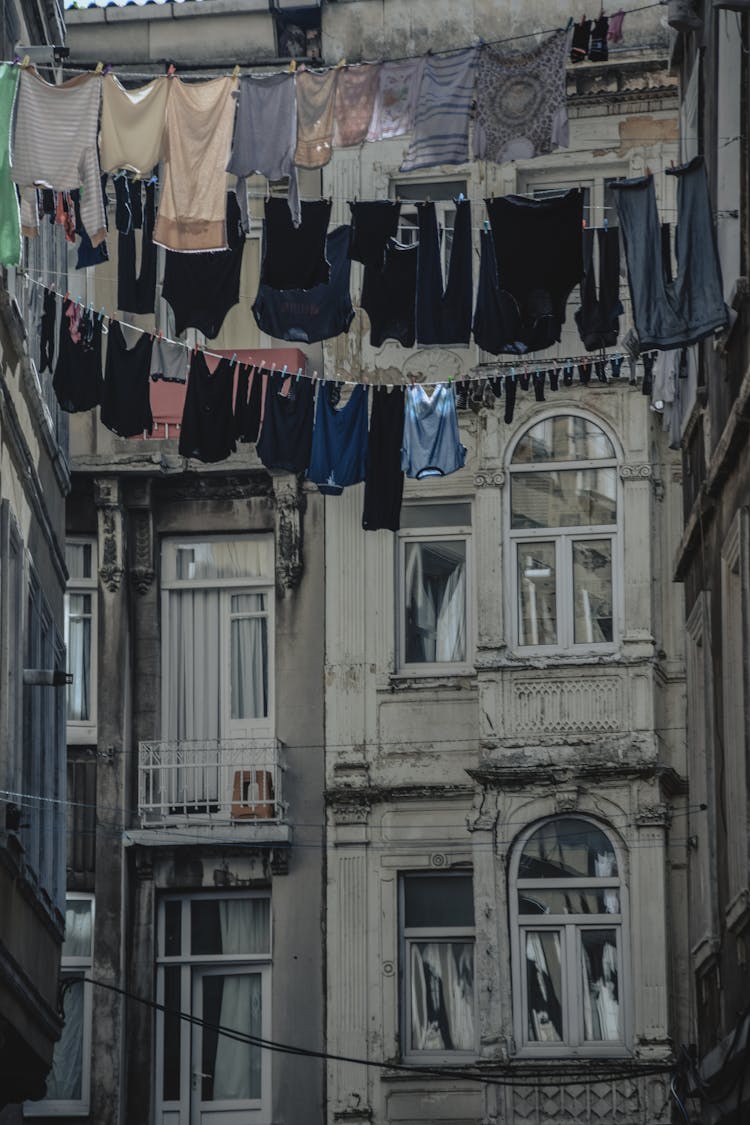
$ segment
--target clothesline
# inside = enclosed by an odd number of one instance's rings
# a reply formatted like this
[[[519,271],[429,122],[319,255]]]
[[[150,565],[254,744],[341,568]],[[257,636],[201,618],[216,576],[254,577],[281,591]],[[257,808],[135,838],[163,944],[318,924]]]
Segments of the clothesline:
[[[587,363],[608,362],[614,359],[630,360],[628,354],[623,350],[614,349],[609,351],[590,352],[584,354],[534,358],[522,355],[507,361],[490,361],[482,365],[487,371],[478,372],[474,369],[466,374],[440,379],[417,379],[405,377],[401,385],[417,382],[424,386],[436,386],[448,384],[483,381],[490,377],[488,373],[507,372],[514,374],[528,374]],[[193,345],[183,340],[166,337],[163,332],[134,325],[113,314],[108,313],[101,309],[97,312],[92,303],[73,297],[68,292],[67,297],[82,309],[87,310],[101,322],[109,324],[115,321],[130,331],[155,338],[159,337],[166,343],[182,347],[189,352],[199,351],[205,356],[219,360],[227,358],[227,348],[220,352],[203,345]],[[297,372],[291,371],[285,365],[282,370],[265,358],[256,363],[252,356],[247,360],[240,361],[244,366],[284,373],[290,377],[305,378],[314,381],[340,383],[347,386],[369,385],[374,386],[392,386],[396,384],[364,379],[354,379],[349,375],[338,372],[329,378],[315,370],[311,373],[300,368]],[[55,287],[31,276],[25,269],[21,275],[29,282],[49,292],[65,298]],[[232,362],[240,363],[235,354]],[[283,342],[279,347],[289,346]]]
[[[478,39],[475,43],[445,49],[438,52],[427,52],[435,57],[449,56],[475,46],[497,46],[555,33],[565,28],[559,26],[491,40]],[[619,8],[618,12],[626,16],[660,7],[666,6],[668,0],[651,0],[651,2],[631,8]],[[393,62],[409,61],[423,57],[425,52],[392,57],[386,59],[362,60],[344,65],[359,65],[377,63],[382,61]],[[117,69],[117,73],[124,77],[140,79],[151,79],[155,77],[154,71],[148,73]],[[239,73],[265,75],[278,72],[278,67],[272,69],[270,64],[262,69],[243,70]],[[63,72],[76,73],[88,73],[89,69],[70,66],[62,66]],[[206,74],[217,76],[220,72],[216,69],[211,70],[186,72],[188,76],[192,74],[196,76]],[[342,64],[330,64],[327,66],[315,67],[316,72],[322,73]],[[49,64],[45,69],[59,69]],[[233,68],[226,71],[227,75],[233,73]],[[568,26],[572,24],[572,16]]]

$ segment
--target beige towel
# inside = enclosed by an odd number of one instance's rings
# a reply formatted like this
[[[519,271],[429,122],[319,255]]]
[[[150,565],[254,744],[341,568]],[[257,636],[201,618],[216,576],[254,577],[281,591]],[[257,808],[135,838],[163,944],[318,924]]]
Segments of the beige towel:
[[[323,73],[304,71],[296,76],[298,128],[295,165],[308,168],[320,168],[331,160],[333,139],[335,94],[339,70],[334,69]]]
[[[227,177],[225,171],[230,154],[236,100],[232,96],[238,81],[228,77],[188,84],[175,77],[168,80],[172,84],[167,101],[167,117],[161,169],[161,195],[154,237],[155,243],[177,251],[206,251],[227,249],[226,226],[226,205]]]
[[[376,94],[378,89],[381,64],[363,64],[342,69],[338,79],[335,104],[335,118],[334,147],[347,147],[360,144],[365,141],[372,118]]]
[[[161,158],[162,142],[166,121],[167,98],[172,82],[165,76],[136,89],[126,90],[116,77],[108,74],[103,80],[100,143],[100,159],[103,172],[114,172],[120,169],[128,169],[142,175],[149,175]]]

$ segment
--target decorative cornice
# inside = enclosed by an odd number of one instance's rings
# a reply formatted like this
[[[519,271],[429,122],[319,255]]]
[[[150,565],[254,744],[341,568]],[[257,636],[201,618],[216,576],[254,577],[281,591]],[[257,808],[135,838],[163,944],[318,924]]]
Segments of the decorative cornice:
[[[489,469],[476,472],[474,479],[475,487],[480,488],[492,487],[501,488],[504,486],[506,479],[506,474],[504,470],[494,470]]]
[[[636,824],[640,827],[660,827],[667,828],[671,825],[672,813],[671,809],[667,804],[661,803],[641,806],[636,815]]]
[[[306,506],[306,499],[302,486],[302,478],[291,474],[272,476],[272,482],[276,524],[276,579],[277,595],[283,598],[285,594],[298,586],[304,573],[303,547],[303,517]]]

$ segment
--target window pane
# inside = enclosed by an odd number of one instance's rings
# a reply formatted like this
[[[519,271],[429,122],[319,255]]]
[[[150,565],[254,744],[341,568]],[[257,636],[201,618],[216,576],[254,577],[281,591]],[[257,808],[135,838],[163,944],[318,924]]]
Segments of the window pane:
[[[563,1036],[561,935],[559,931],[525,932],[526,971],[528,1018],[528,1039],[533,1042],[562,1042]]]
[[[181,934],[182,902],[178,900],[168,900],[165,904],[164,915],[165,921],[164,956],[179,956],[181,952]]]
[[[67,717],[69,721],[85,721],[91,718],[91,595],[70,594],[68,602],[68,641],[67,664],[68,671],[73,677],[73,682],[67,687]]]
[[[176,545],[165,544],[165,571],[167,579],[196,580],[272,576],[273,564],[273,544],[268,536],[233,540],[189,543]]]
[[[466,660],[466,543],[462,540],[437,542],[405,542],[405,663],[417,663],[460,662]]]
[[[618,914],[620,910],[619,891],[615,888],[570,888],[539,890],[535,888],[519,890],[518,899],[519,913],[537,915],[545,914]]]
[[[67,542],[65,548],[65,555],[66,565],[71,579],[92,578],[92,544],[74,543]]]
[[[230,628],[231,662],[230,693],[231,697],[231,719],[259,718],[268,716],[268,673],[267,618],[232,618]]]
[[[616,523],[617,474],[615,468],[570,470],[513,474],[511,482],[512,528],[569,527],[607,525]]]
[[[62,957],[90,957],[92,953],[92,904],[90,900],[83,900],[67,899],[65,913],[65,938],[62,950]]]
[[[474,1010],[474,946],[468,942],[411,942],[411,1049],[415,1051],[470,1051],[475,1049]]]
[[[196,899],[191,901],[191,954],[196,955],[214,955],[257,954],[270,952],[270,900],[266,898],[252,899]]]
[[[469,526],[471,522],[471,506],[467,503],[448,503],[444,504],[406,504],[401,511],[400,525],[402,529],[431,527],[438,528],[464,526]]]
[[[164,1014],[163,1049],[163,1100],[168,1101],[179,1100],[180,1094],[181,1030],[182,1021],[177,1013],[182,1010],[180,985],[181,973],[179,966],[170,966],[164,969],[164,1005],[171,1011]]]
[[[524,849],[519,865],[519,879],[537,878],[586,877],[608,878],[618,876],[616,857],[611,843],[605,834],[589,822],[572,817],[545,823],[531,836]]]
[[[404,876],[405,927],[463,927],[474,926],[473,882],[471,875],[446,875]]]
[[[575,644],[612,642],[613,637],[612,578],[612,543],[610,539],[573,542],[573,578],[575,615],[574,620],[574,640]]]
[[[202,1084],[201,1095],[203,1101],[213,1101],[259,1099],[261,1095],[261,1047],[231,1039],[206,1026],[202,1030]],[[262,1009],[261,976],[258,972],[225,975],[211,974],[203,977],[203,1018],[207,1023],[232,1028],[243,1034],[257,1037],[262,1034]]]
[[[518,579],[519,645],[551,645],[557,642],[556,555],[554,543],[533,542],[517,544]]]
[[[266,595],[262,593],[244,593],[231,596],[231,613],[235,615],[264,613],[266,609]]]
[[[408,181],[396,181],[392,183],[393,193],[402,200],[410,200],[425,201],[429,199],[435,201],[456,199],[460,194],[467,195],[467,182],[463,180],[439,180],[419,182]]]
[[[607,930],[586,930],[581,932],[581,959],[583,994],[584,1037],[586,1041],[609,1041],[621,1039],[620,1012],[618,977],[617,937],[615,929]]]
[[[84,981],[67,979],[63,997],[64,1025],[61,1036],[54,1048],[52,1068],[47,1079],[46,1098],[50,1100],[65,1100],[78,1101],[82,1099],[83,1030],[84,1018],[85,990]]]
[[[518,442],[513,455],[513,463],[536,463],[542,461],[572,461],[616,458],[615,450],[610,440],[604,432],[590,420],[576,416],[561,415],[541,421],[531,427]]]

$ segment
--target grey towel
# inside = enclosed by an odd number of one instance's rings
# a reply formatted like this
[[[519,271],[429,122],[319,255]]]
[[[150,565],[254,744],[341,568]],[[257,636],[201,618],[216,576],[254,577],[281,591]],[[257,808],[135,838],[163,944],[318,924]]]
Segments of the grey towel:
[[[469,48],[441,57],[428,57],[422,76],[418,101],[414,136],[400,170],[405,172],[425,167],[450,164],[461,164],[468,161],[469,116],[474,93],[475,71],[477,63],[477,48]]]

